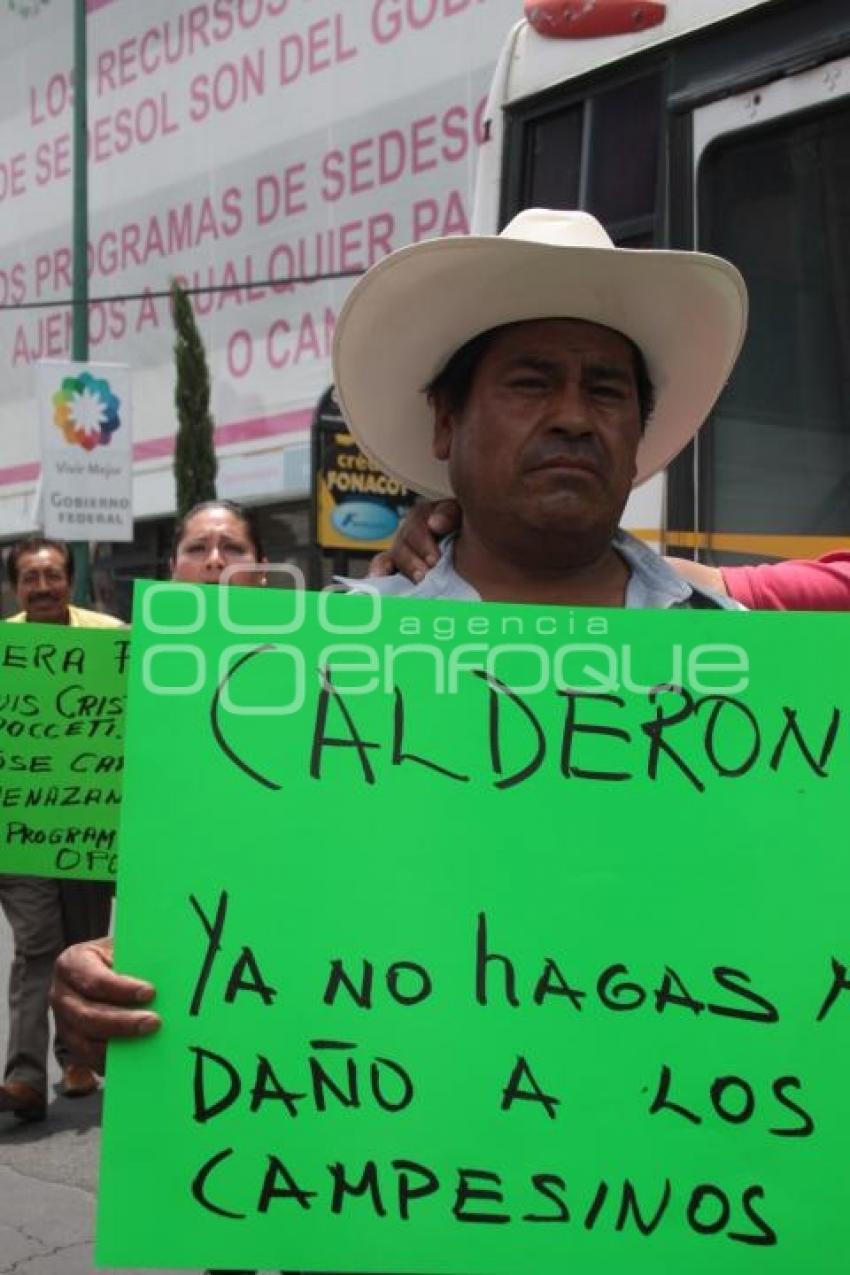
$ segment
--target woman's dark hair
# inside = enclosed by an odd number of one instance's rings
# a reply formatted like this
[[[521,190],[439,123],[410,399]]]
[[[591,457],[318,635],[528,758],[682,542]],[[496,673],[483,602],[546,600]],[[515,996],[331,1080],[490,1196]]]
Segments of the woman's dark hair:
[[[176,520],[173,536],[170,556],[172,561],[176,558],[178,547],[185,534],[188,523],[198,514],[208,510],[220,509],[228,512],[242,523],[254,550],[257,562],[263,561],[264,555],[263,544],[256,520],[252,511],[229,499],[215,499],[198,503]]]
[[[66,577],[69,583],[73,583],[74,577],[74,562],[70,546],[63,541],[37,536],[32,536],[17,542],[9,552],[6,565],[9,580],[13,589],[17,588],[19,576],[19,562],[22,555],[32,553],[36,553],[44,549],[56,550],[61,556]]]
[[[461,412],[466,404],[477,367],[499,332],[515,325],[509,324],[487,330],[479,334],[455,351],[445,366],[423,389],[431,403],[438,399],[453,413]],[[642,352],[630,339],[626,338],[633,352],[635,377],[641,426],[644,431],[655,404],[655,392]]]

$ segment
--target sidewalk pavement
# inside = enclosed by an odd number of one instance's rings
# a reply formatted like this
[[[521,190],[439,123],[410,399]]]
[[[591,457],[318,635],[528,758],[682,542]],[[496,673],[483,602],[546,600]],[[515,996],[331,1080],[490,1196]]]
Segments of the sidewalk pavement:
[[[0,1124],[0,1275],[92,1275],[95,1197],[100,1135],[101,1095],[71,1101],[53,1095],[45,1123],[23,1124],[4,1114]]]

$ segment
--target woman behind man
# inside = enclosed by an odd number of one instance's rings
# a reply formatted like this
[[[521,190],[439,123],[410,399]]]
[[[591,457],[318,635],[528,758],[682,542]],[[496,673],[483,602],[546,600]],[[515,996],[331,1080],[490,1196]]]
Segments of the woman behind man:
[[[175,581],[219,585],[224,568],[232,568],[228,584],[263,587],[267,582],[263,566],[265,560],[258,530],[249,511],[229,500],[213,500],[196,505],[176,523],[170,560],[170,580]]]

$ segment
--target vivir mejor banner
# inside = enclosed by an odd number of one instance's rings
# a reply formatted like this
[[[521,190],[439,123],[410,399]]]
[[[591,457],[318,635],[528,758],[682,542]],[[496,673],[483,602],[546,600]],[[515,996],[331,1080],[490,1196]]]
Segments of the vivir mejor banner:
[[[54,361],[41,362],[37,367],[42,466],[42,519],[45,535],[74,540],[132,541],[133,535],[132,494],[132,433],[129,368],[125,365]]]

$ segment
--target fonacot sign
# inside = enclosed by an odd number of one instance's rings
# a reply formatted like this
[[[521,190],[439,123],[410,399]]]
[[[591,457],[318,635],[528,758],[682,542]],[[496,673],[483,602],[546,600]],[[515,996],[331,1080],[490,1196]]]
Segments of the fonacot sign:
[[[374,553],[388,546],[405,512],[415,501],[416,495],[395,479],[382,472],[359,448],[343,419],[331,387],[322,397],[317,408],[313,430],[313,495],[316,544],[321,550],[354,553]]]

